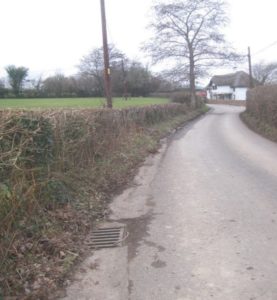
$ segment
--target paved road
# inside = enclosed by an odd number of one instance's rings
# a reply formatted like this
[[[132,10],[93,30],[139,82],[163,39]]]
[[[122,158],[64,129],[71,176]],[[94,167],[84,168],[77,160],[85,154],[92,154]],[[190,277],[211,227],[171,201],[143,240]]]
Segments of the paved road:
[[[111,206],[113,213],[111,219],[127,225],[130,234],[127,245],[121,248],[99,252],[95,256],[99,265],[98,272],[88,275],[81,288],[82,292],[93,280],[93,289],[88,293],[80,294],[80,282],[84,275],[80,276],[79,287],[70,289],[68,299],[73,299],[79,294],[78,299],[163,300],[277,300],[277,145],[257,135],[245,127],[239,119],[241,108],[224,106],[212,106],[212,112],[178,132],[166,148],[158,155],[149,159],[138,175],[136,181],[138,185],[125,191]]]

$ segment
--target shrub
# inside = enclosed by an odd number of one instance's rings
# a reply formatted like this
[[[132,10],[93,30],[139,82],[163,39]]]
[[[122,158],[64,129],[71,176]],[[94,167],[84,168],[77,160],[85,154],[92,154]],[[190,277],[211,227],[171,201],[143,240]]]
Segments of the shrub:
[[[41,186],[47,177],[49,168],[53,160],[53,129],[50,121],[39,115],[20,113],[7,113],[1,112],[0,129],[0,211],[1,223],[0,236],[2,230],[11,229],[24,214],[25,209],[30,214],[36,207],[38,203]]]
[[[247,102],[246,106],[247,112],[257,119],[258,121],[267,123],[270,126],[277,128],[277,85],[273,85],[271,86],[260,86],[248,91],[247,96]]]
[[[190,106],[191,104],[191,93],[187,91],[178,91],[180,92],[175,92],[171,94],[171,100],[173,103],[186,104],[184,105]],[[196,103],[197,107],[200,107],[204,104],[205,98],[198,95],[196,95]]]
[[[115,153],[122,143],[141,129],[187,112],[187,108],[179,104],[167,104],[147,107],[137,107],[119,110],[100,109],[96,110],[81,110],[30,112],[22,112],[4,111],[0,112],[0,212],[1,222],[0,237],[7,228],[11,229],[27,215],[32,214],[38,209],[42,209],[68,203],[71,199],[61,175],[70,172],[78,174],[81,169],[91,168],[99,161],[104,161],[110,157],[111,153]]]
[[[179,103],[188,105],[189,106],[191,102],[191,94],[188,92],[187,92],[183,91],[185,92],[176,92],[171,95],[171,101],[175,103]]]

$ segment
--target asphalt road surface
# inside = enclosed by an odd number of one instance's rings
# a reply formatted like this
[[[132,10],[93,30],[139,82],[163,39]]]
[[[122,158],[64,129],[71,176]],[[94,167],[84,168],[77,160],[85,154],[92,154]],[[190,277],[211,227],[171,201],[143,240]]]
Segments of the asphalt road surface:
[[[277,144],[271,142],[250,131],[238,118],[242,108],[225,106],[212,106],[212,110],[205,116],[176,133],[169,143],[163,147],[160,153],[149,159],[136,178],[136,186],[130,188],[116,198],[111,207],[112,212],[111,221],[126,225],[129,232],[128,239],[123,247],[98,251],[82,266],[87,270],[77,275],[77,281],[67,290],[67,299],[122,300],[206,300],[210,299],[223,300],[277,300]],[[88,267],[92,264],[97,265],[95,269]]]

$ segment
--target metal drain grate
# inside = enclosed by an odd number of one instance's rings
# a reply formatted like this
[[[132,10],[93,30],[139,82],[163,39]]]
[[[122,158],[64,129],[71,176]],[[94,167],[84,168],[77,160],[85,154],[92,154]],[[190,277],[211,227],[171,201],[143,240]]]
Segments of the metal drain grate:
[[[93,231],[89,239],[87,244],[92,248],[95,249],[110,248],[118,246],[120,246],[125,239],[127,238],[127,234],[125,230],[125,227],[114,227],[110,228],[100,228],[96,230]]]

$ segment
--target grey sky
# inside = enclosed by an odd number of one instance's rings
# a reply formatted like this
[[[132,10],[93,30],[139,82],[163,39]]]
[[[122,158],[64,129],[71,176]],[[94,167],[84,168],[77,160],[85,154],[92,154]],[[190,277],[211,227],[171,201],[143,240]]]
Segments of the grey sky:
[[[101,30],[99,0],[0,0],[1,14],[0,22],[1,34],[0,59],[0,77],[5,76],[4,66],[12,64],[29,67],[32,75],[46,75],[55,73],[60,71],[69,74],[76,72],[75,66],[79,63],[81,57],[86,54],[94,47],[101,46]],[[254,1],[248,0],[229,0],[229,9],[228,14],[231,21],[229,25],[225,30],[228,39],[238,51],[246,51],[249,44],[254,54],[277,40],[276,28],[277,22],[276,14],[277,2],[273,0]],[[139,49],[142,42],[149,38],[149,31],[145,28],[149,22],[152,0],[106,0],[109,41],[113,43],[130,57],[145,60],[145,56]],[[277,44],[269,49],[253,56],[253,62],[260,60],[276,60]],[[218,74],[223,70],[216,70]]]

